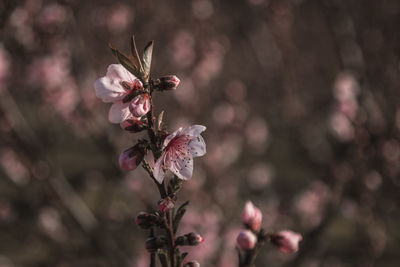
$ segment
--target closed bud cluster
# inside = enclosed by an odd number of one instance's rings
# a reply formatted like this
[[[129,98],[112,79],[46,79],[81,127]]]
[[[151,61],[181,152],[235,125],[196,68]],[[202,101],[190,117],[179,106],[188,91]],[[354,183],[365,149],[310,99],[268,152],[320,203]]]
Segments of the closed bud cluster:
[[[161,236],[157,237],[151,237],[146,240],[145,245],[146,250],[147,250],[150,252],[155,252],[159,249],[165,246],[167,242],[166,238]]]
[[[193,232],[186,234],[187,235],[180,236],[175,240],[176,244],[182,246],[186,245],[191,246],[195,246],[203,242],[204,240],[204,238],[198,234],[197,234]]]
[[[301,235],[295,232],[288,230],[284,230],[277,233],[270,234],[270,242],[276,246],[277,246],[280,251],[284,253],[293,253],[297,251],[299,247],[299,243],[302,239]]]
[[[152,214],[145,212],[140,212],[136,217],[135,221],[138,226],[143,229],[148,229],[152,227],[158,223],[159,219],[159,217],[154,214]]]
[[[240,232],[237,238],[237,243],[239,248],[243,250],[250,250],[254,248],[257,242],[257,238],[255,234],[249,230],[245,230],[241,232]]]
[[[144,144],[139,143],[134,146],[122,152],[119,158],[119,163],[121,170],[126,171],[128,171],[136,169],[142,161],[145,155],[145,149],[143,145]]]
[[[147,123],[135,118],[136,117],[132,117],[132,119],[128,119],[120,123],[121,128],[122,128],[127,131],[134,133],[136,133],[146,129],[147,127]]]
[[[169,197],[165,197],[167,198],[161,199],[158,203],[158,210],[161,212],[167,212],[174,207],[174,203],[172,199]]]
[[[155,81],[154,84],[158,90],[162,91],[171,90],[175,90],[178,85],[179,85],[180,81],[180,80],[177,76],[173,75],[167,75],[169,76],[164,76]]]
[[[129,106],[129,109],[132,115],[136,117],[141,117],[145,115],[149,112],[150,108],[150,97],[147,93],[145,94],[140,94],[135,97],[131,102]]]
[[[260,230],[262,221],[262,214],[260,210],[256,207],[255,207],[251,201],[247,201],[243,210],[241,216],[242,221],[246,228],[247,228],[253,231],[257,232]]]
[[[187,262],[187,263],[182,266],[184,267],[200,267],[200,264],[196,261],[189,261],[191,262]]]

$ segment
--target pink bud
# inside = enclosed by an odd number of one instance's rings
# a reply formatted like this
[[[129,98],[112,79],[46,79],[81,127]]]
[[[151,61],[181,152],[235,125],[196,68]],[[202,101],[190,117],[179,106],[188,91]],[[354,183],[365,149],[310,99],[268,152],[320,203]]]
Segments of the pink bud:
[[[161,199],[158,203],[158,210],[161,212],[168,212],[169,210],[170,209],[174,207],[174,204],[171,198],[169,197],[165,197],[167,198]]]
[[[288,230],[284,230],[274,234],[270,234],[270,240],[272,244],[276,245],[281,252],[286,253],[293,253],[297,251],[299,246],[299,242],[302,240],[302,236],[299,234],[295,232]]]
[[[196,261],[189,261],[191,262],[187,262],[187,263],[182,266],[184,267],[200,267],[200,264]]]
[[[204,238],[200,235],[196,233],[192,232],[186,235],[187,236],[189,245],[197,245],[203,242],[204,240]]]
[[[137,95],[132,101],[129,106],[129,109],[133,116],[137,117],[141,117],[145,115],[149,112],[150,108],[150,98],[148,94],[139,94],[141,95]]]
[[[169,90],[175,90],[178,85],[179,85],[180,81],[180,80],[177,76],[173,75],[170,75],[166,76],[159,78],[156,85],[157,87],[160,91]]]
[[[255,234],[249,230],[245,230],[241,232],[240,232],[237,238],[237,243],[240,249],[245,250],[250,250],[254,248],[257,242],[257,238]]]
[[[136,145],[122,152],[119,158],[119,163],[121,170],[126,171],[128,171],[136,169],[143,159],[144,157],[145,151],[142,146],[141,144],[136,144]]]
[[[181,236],[179,236],[175,241],[176,245],[183,246],[187,246],[185,245],[191,246],[195,246],[203,242],[204,240],[204,238],[200,235],[196,233],[192,232],[185,235]]]
[[[262,214],[260,210],[256,207],[255,207],[251,201],[247,201],[249,202],[246,202],[245,206],[242,211],[241,218],[243,223],[247,228],[252,230],[256,232],[260,230],[262,221]]]

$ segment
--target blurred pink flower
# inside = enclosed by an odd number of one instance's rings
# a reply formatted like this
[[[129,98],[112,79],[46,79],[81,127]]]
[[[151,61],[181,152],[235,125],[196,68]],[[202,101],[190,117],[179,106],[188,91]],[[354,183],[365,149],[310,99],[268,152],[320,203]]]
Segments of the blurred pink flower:
[[[193,171],[193,158],[196,157],[203,156],[206,152],[206,146],[204,140],[200,135],[207,127],[200,125],[195,125],[184,128],[179,128],[179,129],[165,138],[162,149],[163,151],[161,156],[154,165],[154,176],[159,183],[162,183],[167,169],[174,173],[179,179],[187,180],[191,178]]]
[[[113,32],[121,32],[125,30],[129,24],[133,21],[134,15],[134,11],[128,5],[119,3],[119,4],[112,8],[108,13],[108,18],[106,19],[107,25],[110,31]]]
[[[299,247],[299,243],[302,239],[301,235],[295,232],[288,230],[284,230],[274,234],[270,234],[270,238],[272,243],[277,246],[280,251],[284,253],[293,253],[297,251]]]
[[[42,28],[43,29],[47,30],[52,29],[57,26],[63,23],[66,19],[68,14],[67,10],[64,6],[57,4],[50,4],[42,9],[42,10],[37,18],[38,23]]]
[[[106,76],[102,77],[95,81],[94,86],[95,91],[97,97],[102,99],[103,102],[109,103],[113,103],[110,109],[109,114],[109,121],[112,123],[120,123],[128,119],[131,115],[129,108],[129,97],[131,93],[135,90],[139,89],[142,85],[140,81],[133,75],[129,72],[120,64],[111,64],[107,70]]]
[[[326,184],[325,184],[320,181],[316,181],[311,184],[309,189],[299,195],[295,200],[295,208],[297,212],[300,216],[302,221],[305,226],[314,226],[320,223],[322,219],[323,213],[330,196],[330,191]]]
[[[262,219],[262,214],[260,210],[256,207],[255,207],[251,201],[247,201],[242,211],[241,218],[244,225],[248,228],[254,231],[259,231],[261,227]]]
[[[334,112],[336,113],[333,113],[330,119],[330,125],[334,135],[341,141],[343,142],[347,142],[351,141],[354,137],[354,128],[351,122],[343,113],[339,112]]]
[[[237,237],[237,243],[240,249],[245,250],[250,250],[254,248],[257,242],[257,238],[254,233],[249,230],[245,230],[241,232],[240,232],[238,236]]]

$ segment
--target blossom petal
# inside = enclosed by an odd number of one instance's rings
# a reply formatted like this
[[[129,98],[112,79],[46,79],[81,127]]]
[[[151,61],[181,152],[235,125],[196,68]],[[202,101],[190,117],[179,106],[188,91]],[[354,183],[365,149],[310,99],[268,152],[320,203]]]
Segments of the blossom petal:
[[[204,140],[201,135],[199,135],[191,140],[188,146],[188,149],[193,157],[197,157],[202,156],[205,154],[206,154],[206,145]]]
[[[191,137],[195,137],[199,136],[202,132],[206,130],[206,127],[202,125],[191,125],[193,126],[186,127],[182,132],[182,134],[187,135]]]
[[[127,103],[123,103],[120,101],[113,104],[112,105],[109,111],[109,115],[108,117],[110,122],[113,123],[120,123],[128,119],[131,115],[129,108],[129,102]]]
[[[97,97],[102,99],[104,103],[105,102],[114,102],[122,99],[126,95],[127,91],[121,84],[122,81],[132,82],[137,78],[131,74],[120,64],[111,64],[107,70],[106,76],[100,78],[95,81],[94,86],[95,92]]]
[[[169,143],[173,138],[180,135],[182,131],[182,127],[181,127],[174,132],[166,137],[163,143],[163,145],[162,149],[164,149]]]
[[[193,173],[193,159],[191,155],[187,152],[184,154],[178,151],[177,150],[174,158],[171,162],[171,166],[168,168],[179,178],[185,180],[187,180],[191,178]]]
[[[154,166],[154,169],[153,174],[155,179],[161,184],[163,181],[165,176],[165,172],[163,168],[164,155],[162,155],[156,162]]]

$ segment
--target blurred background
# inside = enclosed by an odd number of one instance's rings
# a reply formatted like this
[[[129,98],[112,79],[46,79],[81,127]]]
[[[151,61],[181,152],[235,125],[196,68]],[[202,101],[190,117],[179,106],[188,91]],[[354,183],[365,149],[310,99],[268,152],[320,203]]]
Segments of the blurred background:
[[[148,253],[143,249],[147,233],[136,226],[134,218],[140,210],[154,210],[159,195],[153,183],[141,168],[129,173],[122,173],[118,166],[119,153],[134,144],[141,135],[130,134],[107,122],[108,105],[95,98],[93,81],[105,74],[108,65],[116,62],[108,47],[109,42],[124,52],[128,52],[130,35],[135,35],[140,49],[150,40],[155,40],[152,69],[153,78],[175,73],[182,81],[176,92],[166,92],[155,96],[156,114],[164,110],[170,133],[180,126],[200,123],[208,127],[204,135],[208,154],[195,160],[194,175],[181,192],[179,202],[190,200],[191,204],[181,228],[182,233],[194,230],[203,235],[206,241],[191,251],[189,259],[197,259],[203,266],[236,267],[235,238],[241,228],[240,213],[246,200],[251,200],[264,212],[263,226],[268,231],[290,229],[304,234],[299,253],[285,256],[269,245],[264,247],[258,258],[256,266],[344,267],[349,266],[399,266],[400,180],[400,0],[253,0],[231,1],[205,0],[173,1],[86,1],[6,0],[0,2],[0,267],[23,266],[148,266]]]

